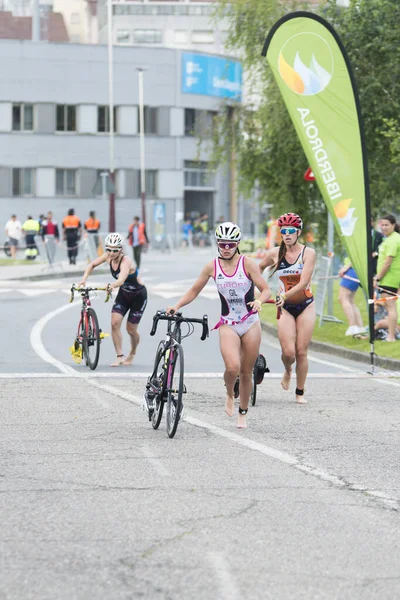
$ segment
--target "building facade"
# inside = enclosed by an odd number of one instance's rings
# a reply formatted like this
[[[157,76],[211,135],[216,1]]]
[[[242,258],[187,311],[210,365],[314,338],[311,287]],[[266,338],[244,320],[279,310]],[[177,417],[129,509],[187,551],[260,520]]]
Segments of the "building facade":
[[[226,19],[216,22],[211,19],[214,9],[213,3],[208,1],[161,1],[153,0],[146,2],[127,0],[113,0],[113,42],[118,45],[145,46],[176,48],[180,48],[218,54],[225,54],[224,45],[227,35],[228,25]],[[99,38],[100,43],[106,43],[108,39],[107,21],[108,23],[107,6],[108,0],[98,0],[98,16]]]
[[[0,44],[0,73],[2,84],[0,92],[0,217],[4,224],[13,212],[23,219],[29,214],[36,216],[51,209],[60,221],[70,207],[82,218],[86,219],[90,210],[95,210],[106,231],[108,224],[109,199],[102,194],[101,173],[107,172],[110,164],[107,47],[98,45],[50,44],[2,40]],[[132,48],[114,48],[114,60],[116,225],[118,230],[125,231],[133,216],[141,213],[140,192],[140,142],[138,132],[138,68],[144,68],[145,163],[147,191],[146,216],[151,230],[155,214],[164,214],[165,230],[172,234],[179,233],[184,213],[207,213],[212,223],[221,215],[229,216],[229,173],[222,171],[215,173],[209,169],[206,149],[199,152],[195,131],[198,127],[210,123],[220,104],[220,99],[207,94],[192,55],[187,56],[177,49]],[[218,90],[225,85],[232,97],[237,96],[238,83],[230,85],[216,77],[215,82]],[[204,55],[196,58],[215,66],[221,58]],[[192,74],[185,78],[185,69]]]

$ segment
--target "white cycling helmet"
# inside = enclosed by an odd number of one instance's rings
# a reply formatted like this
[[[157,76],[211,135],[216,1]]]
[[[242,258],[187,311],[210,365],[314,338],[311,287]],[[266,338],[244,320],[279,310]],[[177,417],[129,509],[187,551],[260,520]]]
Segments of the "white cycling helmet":
[[[230,241],[239,242],[241,239],[241,231],[239,227],[235,224],[231,222],[224,222],[218,226],[215,232],[215,237],[217,242],[220,241]]]
[[[120,234],[116,232],[108,234],[105,240],[105,246],[111,248],[122,248],[124,244],[124,237]]]

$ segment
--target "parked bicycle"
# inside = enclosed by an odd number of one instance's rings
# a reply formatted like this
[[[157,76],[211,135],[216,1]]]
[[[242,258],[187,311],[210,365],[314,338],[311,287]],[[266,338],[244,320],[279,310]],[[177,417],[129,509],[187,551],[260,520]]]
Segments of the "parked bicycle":
[[[90,292],[97,291],[106,291],[106,297],[105,302],[108,302],[112,295],[112,291],[110,286],[104,287],[95,287],[76,288],[74,283],[71,288],[71,293],[70,302],[73,302],[75,293],[80,293],[82,300],[82,304],[79,324],[77,333],[74,344],[71,350],[74,360],[78,359],[79,363],[84,357],[86,365],[92,370],[95,370],[98,364],[100,352],[100,344],[105,335],[99,327],[98,319],[95,310],[91,307]]]
[[[265,373],[269,373],[270,371],[267,365],[265,357],[261,354],[259,354],[253,368],[252,379],[252,389],[250,399],[252,406],[255,406],[256,402],[257,392],[257,386],[261,384],[264,378]],[[234,388],[234,397],[238,398],[240,394],[240,379],[238,375]]]
[[[208,318],[205,314],[202,319],[186,318],[179,312],[167,315],[165,311],[158,311],[153,318],[153,324],[150,335],[155,336],[159,320],[168,321],[166,338],[160,342],[156,352],[153,371],[146,384],[145,399],[148,410],[148,415],[154,429],[158,429],[161,422],[165,403],[167,403],[167,413],[166,418],[168,437],[173,438],[177,430],[183,407],[182,397],[186,390],[184,382],[184,354],[181,341],[193,333],[195,323],[202,324],[202,331],[201,340],[204,341],[209,333]],[[188,325],[188,332],[182,336],[181,328],[184,323]]]

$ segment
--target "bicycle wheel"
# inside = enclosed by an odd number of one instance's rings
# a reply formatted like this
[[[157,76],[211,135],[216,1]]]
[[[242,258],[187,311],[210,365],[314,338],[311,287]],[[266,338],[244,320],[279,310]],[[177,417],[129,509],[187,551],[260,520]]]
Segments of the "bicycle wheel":
[[[172,362],[168,362],[167,373],[168,381],[167,386],[167,430],[169,438],[173,438],[176,432],[180,419],[183,406],[182,399],[184,388],[184,361],[183,350],[180,345],[176,345],[170,351],[174,353]]]
[[[87,312],[87,316],[85,320],[85,334],[83,337],[83,349],[85,356],[87,366],[92,370],[95,370],[98,364],[100,351],[100,336],[98,320],[96,313],[92,308],[89,308]]]
[[[155,393],[154,400],[154,410],[152,416],[152,426],[154,429],[158,429],[161,422],[164,407],[163,390],[163,384],[165,371],[164,370],[165,353],[163,350],[163,343],[160,342],[156,355],[153,372],[150,382],[154,387],[158,389],[158,393]]]

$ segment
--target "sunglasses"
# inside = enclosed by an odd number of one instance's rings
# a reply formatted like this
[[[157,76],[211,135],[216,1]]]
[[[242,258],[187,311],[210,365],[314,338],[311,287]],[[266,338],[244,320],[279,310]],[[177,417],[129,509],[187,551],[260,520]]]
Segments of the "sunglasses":
[[[227,250],[236,248],[238,244],[237,242],[218,242],[217,244],[220,249],[222,249]]]
[[[121,249],[116,249],[106,248],[106,252],[112,253],[116,253],[120,252]]]
[[[285,227],[287,228],[282,228],[280,229],[280,233],[284,235],[288,234],[291,235],[296,233],[297,232],[297,228],[293,227]]]

